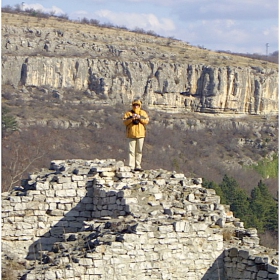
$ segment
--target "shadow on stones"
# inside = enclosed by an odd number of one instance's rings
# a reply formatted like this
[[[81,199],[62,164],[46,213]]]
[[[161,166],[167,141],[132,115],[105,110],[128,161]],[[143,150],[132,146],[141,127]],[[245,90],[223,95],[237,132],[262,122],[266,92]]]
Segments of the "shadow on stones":
[[[222,280],[227,279],[225,275],[224,266],[224,253],[223,253],[218,256],[218,257],[204,275],[201,279],[202,280]]]
[[[135,233],[137,225],[130,214],[129,206],[125,204],[123,198],[124,194],[123,190],[115,191],[106,191],[91,181],[88,181],[86,186],[87,192],[80,202],[68,212],[60,219],[52,225],[50,230],[43,235],[29,247],[26,259],[31,260],[39,260],[42,264],[59,262],[59,257],[70,256],[70,254],[75,262],[75,257],[83,257],[86,252],[95,251],[97,247],[103,244],[109,244],[114,241],[122,242],[124,233]],[[63,215],[61,210],[55,209],[46,211],[46,215],[55,217]],[[45,216],[40,216],[42,226],[46,220]],[[124,221],[128,216],[132,218],[128,222]],[[59,198],[55,203],[60,204]]]

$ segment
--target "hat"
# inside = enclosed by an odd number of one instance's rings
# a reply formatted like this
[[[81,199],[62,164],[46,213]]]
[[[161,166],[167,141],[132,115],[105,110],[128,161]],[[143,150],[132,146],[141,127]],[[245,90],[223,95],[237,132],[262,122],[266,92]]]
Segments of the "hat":
[[[136,99],[136,101],[135,99],[132,103],[132,105],[138,104],[137,105],[141,106],[142,103],[141,100]]]

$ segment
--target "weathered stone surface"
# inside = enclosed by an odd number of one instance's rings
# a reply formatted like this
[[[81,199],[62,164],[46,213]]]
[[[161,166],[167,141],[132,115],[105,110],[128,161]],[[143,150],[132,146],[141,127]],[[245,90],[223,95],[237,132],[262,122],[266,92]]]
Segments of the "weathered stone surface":
[[[53,200],[49,201],[41,199],[46,193],[45,189],[25,191],[29,186],[28,182],[14,192],[2,194],[2,268],[7,269],[12,261],[26,264],[18,272],[20,276],[28,280],[35,279],[40,275],[40,279],[80,280],[105,278],[110,279],[218,279],[276,279],[278,275],[276,252],[258,245],[257,233],[255,229],[247,229],[235,226],[235,218],[228,220],[225,215],[229,206],[221,205],[213,206],[211,196],[216,197],[215,192],[202,188],[200,178],[196,178],[197,184],[193,185],[194,178],[186,178],[186,184],[183,189],[180,181],[176,181],[174,173],[162,170],[146,170],[140,174],[132,172],[125,165],[112,159],[106,160],[70,160],[51,162],[51,170],[59,168],[59,173],[65,184],[65,189],[55,189],[61,182],[48,180],[54,175],[48,170],[31,175],[33,182],[41,182],[41,187],[45,181],[48,194]],[[79,201],[73,194],[82,187],[73,188],[72,182],[87,181]],[[237,235],[227,242],[223,240],[223,230],[227,227],[235,231]],[[130,182],[121,183],[127,179],[120,177],[117,183],[114,179],[119,172],[131,173]],[[189,196],[180,195],[175,199],[173,194],[187,191]],[[104,175],[113,184],[100,183]],[[18,198],[30,198],[32,203],[23,203]],[[216,219],[202,219],[206,213]],[[215,220],[220,220],[224,223],[217,228]],[[72,175],[79,174],[79,169],[83,170],[84,176]],[[158,173],[164,178],[159,185]],[[95,169],[96,174],[93,180],[91,170]],[[146,186],[145,190],[138,186]],[[84,172],[87,166],[88,174]],[[44,210],[30,210],[31,208]],[[247,241],[243,243],[245,236]]]
[[[204,112],[217,112],[259,114],[278,113],[278,66],[272,64],[260,66],[250,65],[249,58],[246,64],[233,66],[233,56],[230,63],[224,64],[219,53],[204,53],[205,59],[200,58],[189,61],[179,53],[185,52],[191,47],[186,43],[175,41],[171,44],[165,39],[137,34],[123,33],[123,37],[104,32],[97,34],[96,30],[89,29],[85,32],[69,32],[66,24],[62,26],[59,35],[56,28],[31,26],[27,28],[14,25],[10,22],[2,25],[2,83],[7,84],[38,87],[47,86],[53,89],[53,97],[63,99],[65,94],[61,90],[71,88],[75,90],[85,92],[90,98],[93,103],[103,102],[111,104],[122,103],[130,103],[133,97],[138,96],[142,98],[147,106],[152,107]],[[52,120],[52,126],[65,127],[79,125],[79,123],[65,123],[60,120]],[[172,44],[176,46],[177,54],[173,55],[173,50],[165,47]],[[165,45],[162,51],[150,46]],[[124,41],[135,42],[135,45],[125,44]],[[194,47],[193,54],[198,51]],[[8,16],[3,12],[3,18]]]

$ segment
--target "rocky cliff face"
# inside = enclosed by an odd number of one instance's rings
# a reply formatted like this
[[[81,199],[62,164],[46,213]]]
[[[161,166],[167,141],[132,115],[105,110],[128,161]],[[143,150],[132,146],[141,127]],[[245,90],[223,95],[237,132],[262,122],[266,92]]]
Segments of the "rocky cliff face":
[[[62,25],[59,21],[54,21],[52,29],[51,24],[46,18],[44,25],[30,21],[23,28],[9,20],[3,13],[2,38],[2,84],[33,86],[49,86],[56,89],[63,89],[67,88],[88,91],[93,95],[97,95],[108,100],[113,103],[126,103],[139,96],[151,107],[163,106],[183,110],[206,112],[228,112],[252,114],[278,113],[278,67],[274,64],[256,62],[249,59],[235,57],[230,55],[224,55],[192,47],[187,44],[173,40],[118,30],[110,30],[70,23]]]

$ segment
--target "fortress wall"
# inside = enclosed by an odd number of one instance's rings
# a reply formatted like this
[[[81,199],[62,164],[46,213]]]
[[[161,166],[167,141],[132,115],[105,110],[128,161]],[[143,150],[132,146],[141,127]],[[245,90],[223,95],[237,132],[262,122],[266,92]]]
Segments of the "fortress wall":
[[[124,163],[113,159],[97,160],[76,160],[52,161],[49,169],[33,174],[11,193],[2,193],[2,268],[12,260],[26,263],[25,268],[17,271],[18,277],[25,276],[27,280],[44,279],[86,280],[99,279],[225,279],[278,279],[278,271],[275,262],[276,253],[261,246],[255,229],[245,229],[242,222],[235,218],[227,205],[222,205],[214,190],[202,188],[202,178],[187,178],[182,174],[159,169],[133,173]],[[230,240],[224,240],[228,231],[232,234]]]

